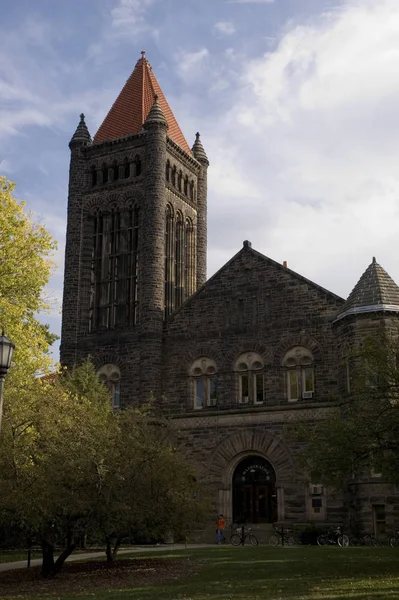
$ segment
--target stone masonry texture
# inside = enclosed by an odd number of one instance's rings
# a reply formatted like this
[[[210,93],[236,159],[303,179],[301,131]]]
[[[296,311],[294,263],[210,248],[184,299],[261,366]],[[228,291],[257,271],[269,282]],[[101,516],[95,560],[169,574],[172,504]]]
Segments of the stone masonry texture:
[[[213,491],[212,513],[201,531],[197,532],[198,539],[213,539],[215,514],[223,511],[229,523],[233,517],[233,478],[236,467],[249,455],[267,460],[274,468],[278,522],[304,527],[310,524],[340,524],[347,528],[359,522],[365,531],[375,532],[375,507],[384,506],[387,536],[393,531],[399,517],[399,489],[373,476],[353,484],[349,499],[322,488],[322,512],[313,512],[309,477],[299,464],[303,445],[287,435],[287,425],[297,422],[316,422],[334,410],[336,400],[347,392],[349,374],[343,369],[343,362],[352,348],[373,331],[382,329],[396,336],[399,329],[398,311],[373,310],[336,319],[344,312],[345,300],[257,252],[247,241],[233,258],[206,282],[207,216],[207,159],[193,156],[169,138],[166,123],[148,122],[140,133],[98,144],[72,139],[70,169],[61,351],[61,362],[70,368],[90,355],[98,368],[107,363],[117,363],[121,373],[121,407],[144,402],[153,393],[159,402],[160,410],[174,420],[184,453],[197,465],[200,479]],[[138,320],[134,326],[95,331],[89,329],[92,270],[94,216],[112,210],[121,210],[129,204],[138,205],[140,213],[138,252]],[[165,319],[165,218],[167,203],[192,221],[195,233],[196,292]],[[306,348],[313,358],[314,392],[312,396],[289,402],[285,354],[295,347]],[[261,357],[264,382],[264,402],[239,404],[238,356],[252,353]],[[215,367],[214,376],[217,380],[217,402],[198,409],[195,404],[195,377],[191,365],[199,359],[209,359]],[[166,161],[194,184],[194,198],[186,196],[165,178]],[[112,178],[116,168],[122,176],[126,163],[133,164],[138,158],[141,162],[141,173]],[[390,301],[399,292],[389,279]],[[92,182],[92,172],[98,173],[97,185]],[[104,165],[111,177],[104,182]]]

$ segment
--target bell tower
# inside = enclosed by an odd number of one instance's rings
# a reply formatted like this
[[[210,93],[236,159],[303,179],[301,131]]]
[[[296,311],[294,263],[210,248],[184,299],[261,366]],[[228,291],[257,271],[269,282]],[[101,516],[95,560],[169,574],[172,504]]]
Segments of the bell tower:
[[[90,354],[99,370],[105,365],[116,365],[120,378],[121,405],[144,401],[152,394],[158,396],[161,392],[162,339],[165,319],[206,281],[207,158],[198,133],[191,151],[146,57],[143,52],[128,80],[92,140],[83,115],[70,143],[71,149],[61,348],[61,362],[70,368]]]

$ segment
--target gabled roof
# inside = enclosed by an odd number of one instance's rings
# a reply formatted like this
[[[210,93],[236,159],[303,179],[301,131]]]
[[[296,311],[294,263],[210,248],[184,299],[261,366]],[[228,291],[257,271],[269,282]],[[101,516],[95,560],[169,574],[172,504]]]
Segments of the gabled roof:
[[[263,261],[284,272],[289,274],[296,279],[303,283],[305,283],[314,289],[318,290],[321,294],[325,295],[336,302],[344,304],[344,299],[332,292],[313,282],[305,277],[290,269],[286,266],[270,258],[258,251],[252,248],[251,241],[245,240],[241,249],[226,263],[215,273],[199,288],[168,316],[167,319],[172,318],[181,311],[188,305],[215,280],[237,260],[244,254],[252,255],[259,258]]]
[[[191,155],[191,151],[153,72],[150,64],[142,51],[142,57],[138,60],[132,73],[94,137],[94,143],[99,143],[139,133],[147,117],[154,102],[154,96],[157,95],[160,107],[165,116],[168,126],[168,136],[185,151]]]
[[[356,314],[369,312],[388,311],[399,312],[399,287],[382,267],[376,261],[374,256],[371,264],[370,264],[357,283],[346,301],[338,317],[340,319],[351,314]]]

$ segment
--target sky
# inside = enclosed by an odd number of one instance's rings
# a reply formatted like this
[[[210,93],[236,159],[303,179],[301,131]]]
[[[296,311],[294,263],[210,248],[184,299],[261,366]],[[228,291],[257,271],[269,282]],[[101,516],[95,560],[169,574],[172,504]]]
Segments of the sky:
[[[83,111],[92,137],[132,71],[143,49],[190,146],[198,130],[210,161],[208,200],[208,277],[240,249],[247,238],[257,250],[345,298],[374,257],[399,283],[399,0],[175,0],[34,0],[17,0],[1,12],[0,35],[0,174],[17,183],[16,196],[27,203],[58,241],[57,270],[45,292],[52,302],[51,313],[42,317],[58,335],[60,330],[69,158],[68,144]]]

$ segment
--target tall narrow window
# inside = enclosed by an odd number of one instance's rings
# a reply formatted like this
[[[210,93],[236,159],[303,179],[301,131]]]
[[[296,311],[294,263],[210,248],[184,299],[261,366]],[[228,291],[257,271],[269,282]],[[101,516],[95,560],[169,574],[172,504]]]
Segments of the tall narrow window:
[[[120,408],[120,377],[121,379],[120,371],[118,366],[113,364],[106,364],[101,367],[97,373],[99,381],[105,384],[108,388],[111,394],[111,398],[112,406],[115,410]]]
[[[171,182],[174,187],[176,184],[176,168],[177,167],[173,166],[171,172]]]
[[[287,386],[287,396],[289,401],[296,401],[299,399],[312,399],[314,395],[314,380],[313,357],[310,351],[306,348],[300,346],[296,346],[286,353],[283,364],[286,368]]]
[[[252,352],[242,354],[237,360],[236,365],[236,371],[238,375],[238,387],[239,393],[238,398],[238,402],[242,404],[262,404],[265,399],[264,370],[264,362],[262,358],[258,353]]]
[[[119,179],[119,168],[117,164],[115,162],[113,165],[113,180],[115,181]]]
[[[177,187],[180,192],[182,191],[182,171],[179,171],[178,176],[177,183]]]
[[[108,181],[108,169],[106,165],[104,164],[103,163],[102,170],[102,183],[107,183]]]
[[[190,296],[194,293],[195,287],[195,265],[194,261],[195,257],[195,243],[193,223],[192,223],[191,219],[187,218],[185,224],[185,262],[184,266],[185,270],[185,285],[184,283],[186,297]]]
[[[91,168],[91,185],[94,186],[97,184],[97,171],[95,167],[93,165]]]
[[[165,170],[165,178],[168,183],[170,180],[170,162],[171,161],[167,160]]]
[[[193,200],[194,200],[194,183],[193,179],[190,183],[190,199]]]
[[[196,410],[217,405],[217,370],[215,361],[205,357],[200,357],[191,365],[190,373],[192,384],[194,400],[193,405]]]
[[[175,258],[175,306],[176,308],[181,305],[185,298],[184,289],[184,261],[185,255],[184,228],[183,215],[179,212],[176,219],[176,235]]]
[[[124,161],[124,178],[129,178],[130,176],[130,164],[127,158]]]
[[[97,215],[93,220],[93,242],[91,288],[90,320],[89,327],[90,331],[102,331],[110,329],[133,326],[137,323],[138,291],[138,255],[139,213],[138,206],[134,205],[122,211],[114,211]]]
[[[188,176],[186,175],[184,179],[184,185],[183,187],[184,193],[187,197],[188,193]]]
[[[139,156],[136,156],[134,163],[134,175],[137,176],[135,177],[140,176],[142,168],[141,163]]]
[[[175,305],[175,238],[174,219],[173,208],[168,203],[166,210],[166,220],[165,243],[165,316],[167,316],[173,312]]]

